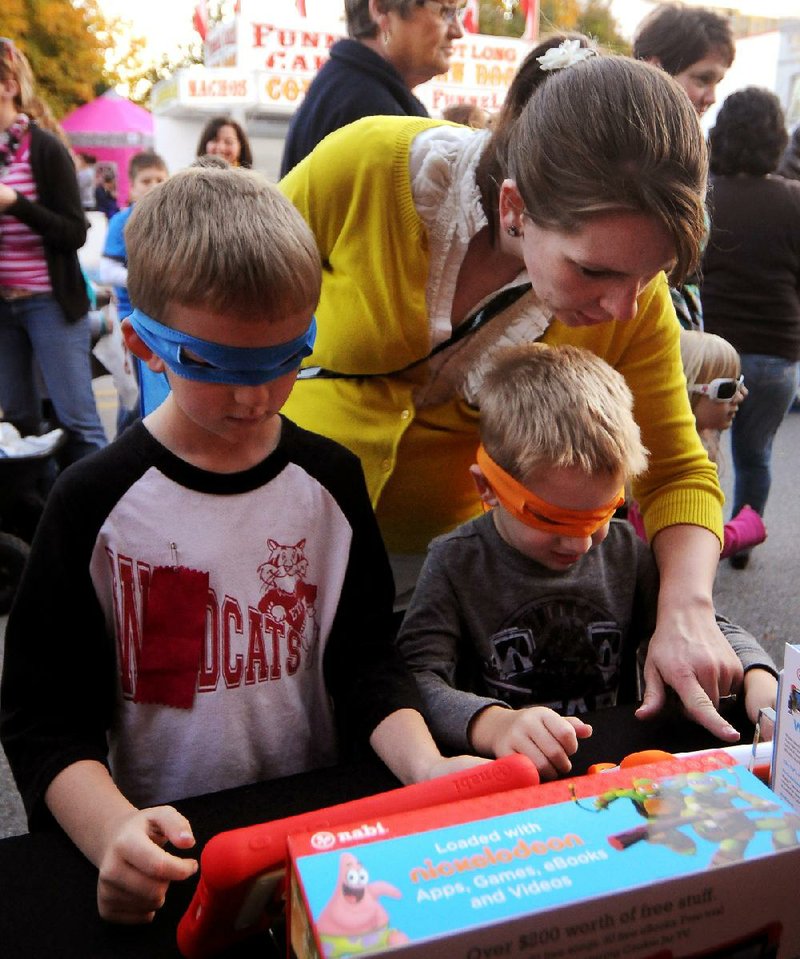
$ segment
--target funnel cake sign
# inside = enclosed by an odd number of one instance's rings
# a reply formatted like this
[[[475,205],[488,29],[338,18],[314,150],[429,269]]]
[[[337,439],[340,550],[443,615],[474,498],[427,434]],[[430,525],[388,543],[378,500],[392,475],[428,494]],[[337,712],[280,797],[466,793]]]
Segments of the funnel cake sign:
[[[315,75],[328,58],[331,45],[346,34],[344,23],[327,23],[297,16],[289,10],[274,19],[263,19],[263,4],[253,4],[252,16],[248,16],[250,4],[243,3],[234,21],[220,24],[209,32],[205,47],[206,74],[213,74],[219,69],[236,70],[241,77],[253,76],[255,85],[255,99],[263,112],[290,114],[295,111]],[[470,101],[491,112],[501,107],[509,84],[530,46],[527,42],[511,38],[467,34],[455,43],[449,71],[414,89],[433,117],[438,116],[446,107],[462,101]]]

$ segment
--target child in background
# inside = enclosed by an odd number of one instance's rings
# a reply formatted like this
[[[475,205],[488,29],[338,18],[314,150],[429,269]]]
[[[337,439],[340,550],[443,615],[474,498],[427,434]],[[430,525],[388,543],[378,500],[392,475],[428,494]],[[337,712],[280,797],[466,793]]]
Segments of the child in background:
[[[495,757],[518,751],[531,757],[544,779],[568,772],[579,741],[592,733],[579,714],[636,698],[637,655],[654,630],[659,578],[651,552],[626,522],[610,519],[621,502],[624,484],[646,468],[646,455],[632,413],[632,396],[622,376],[593,354],[575,347],[529,344],[500,351],[480,394],[481,447],[471,471],[488,513],[433,541],[398,638],[399,647],[415,674],[433,735],[443,748]],[[745,709],[754,722],[761,707],[774,704],[777,684],[774,664],[752,636],[718,615],[717,623],[744,665]],[[728,739],[739,738],[730,726]]]
[[[712,462],[718,465],[720,436],[721,432],[730,428],[739,406],[746,398],[748,391],[742,379],[740,358],[734,347],[726,340],[718,335],[706,332],[681,330],[681,354],[691,404],[699,434]],[[765,540],[767,533],[761,516],[749,505],[745,505],[724,527],[724,543],[720,558],[731,557],[732,566],[738,554],[748,551]]]
[[[82,205],[85,210],[95,210],[95,165],[97,161],[95,156],[84,152],[73,153]]]
[[[681,330],[680,347],[691,407],[694,414],[698,432],[711,461],[718,466],[720,435],[722,431],[730,428],[739,406],[749,393],[742,380],[739,356],[731,344],[720,336],[703,331],[693,330]],[[737,553],[751,549],[765,540],[767,533],[761,516],[746,504],[738,514],[724,525],[724,540],[720,558],[734,557]],[[642,519],[636,501],[628,501],[627,517],[641,538],[647,539]]]
[[[120,211],[117,199],[117,186],[114,172],[107,169],[96,171],[95,200],[95,208],[105,214],[108,221]]]
[[[442,111],[442,119],[457,123],[477,129],[485,129],[489,124],[489,114],[475,103],[467,102],[462,102],[446,108]]]
[[[322,266],[312,235],[295,208],[258,175],[246,170],[189,168],[138,201],[126,229],[132,314],[121,324],[128,348],[154,371],[167,373],[172,392],[156,411],[124,432],[105,452],[62,474],[47,503],[7,627],[0,707],[0,734],[33,829],[52,815],[99,870],[98,903],[102,917],[121,922],[149,922],[163,902],[169,882],[193,875],[197,864],[161,847],[192,848],[191,825],[168,801],[334,764],[345,750],[367,740],[403,783],[431,777],[476,763],[475,757],[443,759],[423,722],[416,685],[392,643],[392,578],[359,462],[338,444],[298,428],[279,413],[313,344]],[[65,617],[77,617],[81,629],[68,642],[63,635]]]
[[[124,231],[136,202],[140,200],[156,186],[166,181],[168,174],[166,163],[160,155],[150,150],[136,154],[131,158],[128,169],[130,205],[112,217],[109,224],[99,268],[99,279],[101,283],[113,286],[116,298],[119,318],[123,319],[131,313],[131,306],[127,289],[127,254]],[[167,395],[163,377],[155,377],[141,363],[134,361],[141,396],[156,389],[159,399],[152,402],[148,408],[154,408]],[[118,433],[135,418],[138,411],[126,411],[121,409],[118,424]]]
[[[166,163],[161,156],[154,152],[146,151],[134,155],[130,160],[128,169],[129,187],[129,206],[112,217],[109,223],[99,270],[99,279],[101,283],[113,286],[118,302],[118,314],[120,319],[124,319],[132,311],[127,289],[127,253],[125,241],[124,230],[136,202],[141,199],[156,186],[166,181],[168,174]]]

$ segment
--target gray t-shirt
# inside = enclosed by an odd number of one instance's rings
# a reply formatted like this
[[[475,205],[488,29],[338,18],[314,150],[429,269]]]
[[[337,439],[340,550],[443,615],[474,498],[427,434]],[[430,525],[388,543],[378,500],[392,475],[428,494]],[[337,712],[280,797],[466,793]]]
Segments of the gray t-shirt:
[[[431,729],[441,747],[458,752],[471,750],[468,731],[472,718],[487,705],[498,704],[516,708],[543,704],[566,716],[636,699],[636,652],[654,631],[659,577],[649,546],[640,540],[628,522],[612,520],[607,538],[565,572],[552,571],[509,546],[500,536],[489,513],[433,541],[398,638],[399,648],[415,673]],[[751,635],[718,615],[718,623],[747,670],[756,665],[775,671],[774,663]]]

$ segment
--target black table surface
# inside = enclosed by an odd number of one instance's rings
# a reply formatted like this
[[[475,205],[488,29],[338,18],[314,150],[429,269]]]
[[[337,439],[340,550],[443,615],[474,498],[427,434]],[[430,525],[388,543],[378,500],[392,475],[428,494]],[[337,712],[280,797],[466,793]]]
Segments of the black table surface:
[[[176,943],[176,927],[190,901],[196,885],[196,877],[171,887],[165,904],[151,925],[131,927],[102,922],[96,911],[96,871],[63,834],[39,832],[0,840],[0,955],[5,959],[129,959],[173,959],[180,956]],[[190,798],[174,803],[190,820],[198,844],[192,853],[199,856],[204,844],[216,833],[350,800],[396,787],[399,782],[376,759]],[[646,723],[634,719],[632,707],[615,707],[587,717],[594,727],[593,737],[582,742],[573,762],[574,774],[582,774],[593,762],[618,761],[628,754],[648,747],[680,752],[721,746],[717,739],[679,715],[671,714]],[[269,958],[286,954],[265,936],[256,936],[220,954],[222,959]],[[742,731],[742,741],[752,740],[752,729],[740,715],[728,717]]]

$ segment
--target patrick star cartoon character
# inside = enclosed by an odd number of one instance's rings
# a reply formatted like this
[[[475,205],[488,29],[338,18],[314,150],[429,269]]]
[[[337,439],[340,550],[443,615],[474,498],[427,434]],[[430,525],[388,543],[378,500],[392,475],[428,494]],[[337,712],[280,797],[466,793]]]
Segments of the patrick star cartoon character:
[[[410,941],[405,934],[389,927],[389,915],[378,900],[382,895],[398,899],[402,895],[397,888],[384,881],[369,882],[369,874],[355,856],[348,852],[341,855],[337,883],[331,898],[321,912],[316,924],[325,955],[329,959],[380,951]]]

